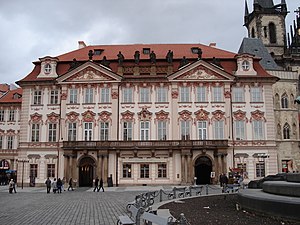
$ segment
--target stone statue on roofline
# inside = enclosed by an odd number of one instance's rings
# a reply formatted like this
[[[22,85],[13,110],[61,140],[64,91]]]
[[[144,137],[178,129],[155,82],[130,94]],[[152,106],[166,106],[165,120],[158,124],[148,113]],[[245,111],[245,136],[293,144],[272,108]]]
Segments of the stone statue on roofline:
[[[189,63],[185,56],[184,55],[182,59],[181,60],[179,68],[180,67],[187,65]]]
[[[139,51],[135,51],[134,57],[135,63],[135,64],[139,64],[140,58],[140,52]]]
[[[103,58],[101,62],[101,64],[109,68],[110,63],[106,58],[106,56],[103,56]]]
[[[89,60],[92,60],[94,54],[92,50],[89,50],[88,54],[89,58]]]
[[[166,56],[166,59],[169,64],[171,64],[173,61],[173,51],[169,50]]]
[[[200,48],[198,48],[198,60],[202,59],[202,49]]]
[[[153,50],[150,54],[150,58],[151,64],[155,64],[156,62],[156,55]]]
[[[118,65],[121,66],[123,65],[124,60],[124,56],[121,52],[120,50],[117,56],[118,58]]]
[[[68,69],[71,69],[76,68],[79,64],[76,59],[75,57],[72,62],[70,64],[70,68]]]

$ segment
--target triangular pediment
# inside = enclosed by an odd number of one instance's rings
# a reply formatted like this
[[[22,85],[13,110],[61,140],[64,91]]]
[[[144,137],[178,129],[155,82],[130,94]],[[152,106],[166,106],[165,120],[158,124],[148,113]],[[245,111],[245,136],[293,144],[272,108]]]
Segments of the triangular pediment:
[[[87,62],[82,65],[76,68],[57,78],[58,83],[87,83],[94,82],[92,83],[103,82],[113,82],[120,81],[122,77],[114,73],[107,68],[107,69],[101,65],[91,62]]]
[[[202,60],[199,60],[187,66],[168,76],[169,80],[188,81],[212,81],[210,80],[216,81],[233,80],[234,76],[226,72],[226,71],[219,67],[206,62]]]

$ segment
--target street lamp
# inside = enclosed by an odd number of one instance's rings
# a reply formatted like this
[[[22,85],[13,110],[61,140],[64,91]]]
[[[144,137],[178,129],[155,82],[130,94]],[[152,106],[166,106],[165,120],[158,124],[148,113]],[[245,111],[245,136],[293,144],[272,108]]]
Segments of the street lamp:
[[[17,161],[22,163],[22,173],[21,188],[23,189],[24,174],[24,163],[28,163],[30,161],[26,159],[17,159],[19,160]]]

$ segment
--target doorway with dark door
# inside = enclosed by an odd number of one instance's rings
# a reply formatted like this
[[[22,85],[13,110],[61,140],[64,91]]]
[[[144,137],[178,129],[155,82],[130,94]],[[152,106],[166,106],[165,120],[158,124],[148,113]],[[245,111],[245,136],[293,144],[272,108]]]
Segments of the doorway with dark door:
[[[79,163],[79,186],[82,187],[91,187],[93,186],[93,182],[94,172],[95,162],[92,158],[88,157],[84,157],[86,158],[82,158]]]
[[[195,163],[195,171],[196,183],[197,185],[204,184],[210,184],[211,182],[212,163],[212,162],[207,156],[202,156],[198,158]]]

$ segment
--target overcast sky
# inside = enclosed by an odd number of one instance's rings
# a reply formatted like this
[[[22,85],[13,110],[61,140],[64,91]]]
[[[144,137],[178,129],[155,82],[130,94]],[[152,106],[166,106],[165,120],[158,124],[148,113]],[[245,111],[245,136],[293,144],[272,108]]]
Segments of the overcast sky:
[[[0,83],[12,83],[25,77],[33,68],[32,62],[47,55],[56,56],[77,49],[79,40],[85,41],[86,45],[109,44],[158,43],[199,43],[207,45],[212,42],[216,42],[218,48],[237,52],[243,37],[247,36],[246,29],[243,25],[244,8],[245,0],[49,0],[0,0],[0,27],[1,31],[0,40]],[[288,28],[295,16],[294,10],[300,5],[298,0],[286,0],[290,13],[287,19]],[[247,0],[251,13],[253,0]],[[281,0],[274,0],[278,4]]]

